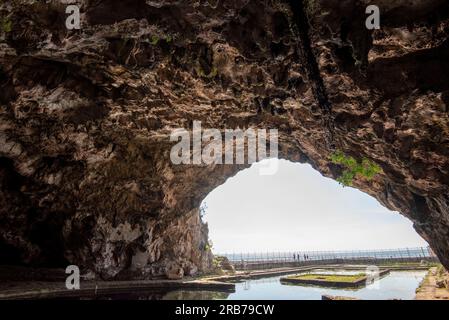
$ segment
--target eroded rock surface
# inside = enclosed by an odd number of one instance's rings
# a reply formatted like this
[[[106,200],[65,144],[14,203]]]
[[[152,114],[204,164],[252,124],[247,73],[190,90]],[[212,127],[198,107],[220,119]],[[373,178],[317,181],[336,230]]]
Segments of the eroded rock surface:
[[[105,279],[140,278],[189,275],[210,270],[212,259],[207,238],[207,226],[201,222],[198,210],[201,201],[209,192],[246,165],[173,165],[170,160],[170,134],[174,128],[191,128],[194,120],[209,128],[274,128],[279,130],[280,157],[293,161],[309,163],[324,175],[337,178],[343,169],[329,162],[329,155],[337,149],[358,158],[366,157],[382,167],[383,172],[370,181],[358,179],[354,185],[373,196],[390,209],[399,211],[413,221],[416,229],[430,244],[445,266],[449,268],[449,117],[449,7],[446,0],[376,1],[381,10],[381,30],[370,31],[365,28],[365,8],[371,1],[361,0],[266,1],[246,0],[149,1],[139,0],[79,1],[82,15],[81,30],[66,30],[65,1],[16,1],[2,1],[0,8],[2,20],[0,54],[0,263],[40,266],[61,266],[76,264]]]

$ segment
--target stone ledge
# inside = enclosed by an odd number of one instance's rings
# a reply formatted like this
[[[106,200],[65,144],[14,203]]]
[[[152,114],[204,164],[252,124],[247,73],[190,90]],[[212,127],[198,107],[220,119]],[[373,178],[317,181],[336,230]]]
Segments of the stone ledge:
[[[16,282],[4,284],[4,289],[0,294],[0,300],[44,299],[63,298],[71,298],[92,297],[110,294],[125,293],[144,292],[149,290],[156,291],[154,290],[169,291],[182,289],[193,290],[206,290],[210,289],[214,291],[235,292],[235,285],[231,283],[220,282],[216,281],[195,280],[191,281],[165,280],[149,280],[147,281],[120,281],[96,282],[82,283],[80,290],[70,290],[66,289],[63,283],[47,282],[34,282],[30,283]]]

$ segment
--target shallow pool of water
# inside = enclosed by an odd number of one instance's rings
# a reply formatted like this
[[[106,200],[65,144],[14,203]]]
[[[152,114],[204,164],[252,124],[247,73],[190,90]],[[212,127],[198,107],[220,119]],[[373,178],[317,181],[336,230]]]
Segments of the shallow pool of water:
[[[321,300],[322,295],[343,296],[369,300],[377,300],[396,299],[409,300],[414,299],[416,290],[426,274],[426,271],[392,271],[390,274],[367,286],[357,289],[334,289],[308,286],[286,285],[280,283],[281,276],[252,280],[236,283],[236,289],[235,293],[216,293],[204,291],[177,291],[171,292],[164,296],[164,299],[216,299],[239,300],[256,300],[260,299],[285,300]]]
[[[136,300],[218,300],[321,300],[322,295],[342,296],[362,299],[367,300],[380,300],[395,299],[410,300],[415,298],[415,291],[425,276],[428,271],[392,271],[390,274],[364,287],[356,289],[336,289],[308,286],[289,285],[281,284],[279,276],[241,282],[236,283],[235,292],[231,293],[227,292],[203,291],[195,290],[177,290],[169,292],[139,292],[110,294],[105,296],[87,297],[84,299],[105,299],[120,300],[125,299]],[[359,271],[332,271],[331,273],[349,274],[361,272]],[[314,270],[314,273],[320,272],[329,273],[329,270]]]
[[[236,292],[229,295],[227,299],[254,299],[311,300],[320,300],[323,295],[344,296],[372,300],[399,299],[409,300],[415,298],[415,291],[426,274],[426,271],[399,271],[392,272],[388,275],[371,284],[359,289],[333,289],[307,286],[285,285],[279,283],[280,276],[256,280],[252,280],[236,284]]]

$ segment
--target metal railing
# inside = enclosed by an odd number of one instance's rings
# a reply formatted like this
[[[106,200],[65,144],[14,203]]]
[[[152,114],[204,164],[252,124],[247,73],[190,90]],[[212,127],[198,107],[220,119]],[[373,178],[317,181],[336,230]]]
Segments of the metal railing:
[[[227,257],[232,264],[239,270],[258,269],[266,269],[280,267],[285,267],[304,266],[318,264],[335,264],[350,263],[354,264],[371,263],[375,264],[384,263],[419,262],[423,261],[432,262],[438,262],[438,259],[429,247],[417,247],[413,248],[390,249],[380,250],[361,250],[339,251],[302,251],[251,253],[223,253],[215,255]]]

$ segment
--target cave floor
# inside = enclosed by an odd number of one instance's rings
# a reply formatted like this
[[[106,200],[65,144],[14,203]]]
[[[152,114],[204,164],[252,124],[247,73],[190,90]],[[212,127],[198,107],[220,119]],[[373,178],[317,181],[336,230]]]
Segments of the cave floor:
[[[437,284],[438,280],[442,281],[437,275],[437,267],[432,267],[427,275],[416,292],[416,300],[449,300],[449,288],[443,287],[439,287]],[[446,283],[449,283],[449,274],[446,274]]]
[[[50,270],[35,270],[29,273],[47,276],[40,281],[36,280],[8,280],[4,278],[0,283],[0,300],[29,299],[79,298],[121,293],[153,291],[167,291],[183,289],[188,290],[207,290],[225,292],[232,292],[236,289],[234,282],[302,272],[306,272],[318,269],[337,270],[366,270],[366,265],[312,265],[293,268],[289,267],[270,269],[238,271],[233,274],[209,275],[192,278],[185,278],[181,280],[166,280],[160,279],[156,280],[106,281],[81,281],[81,288],[77,290],[68,290],[65,286],[65,274],[61,274],[50,280],[47,274]],[[423,282],[416,298],[421,299],[449,299],[449,291],[440,290],[436,288],[436,279],[431,277],[433,268],[431,268],[428,276]],[[392,270],[421,270],[430,268],[424,266],[406,264],[397,266],[391,265],[387,267]],[[25,268],[14,268],[6,269],[1,274],[12,273],[17,274],[19,269],[21,274],[25,274]]]
[[[44,299],[85,297],[115,293],[136,291],[190,289],[195,290],[234,291],[235,287],[234,283],[227,281],[237,281],[245,279],[253,279],[271,276],[310,270],[317,267],[304,267],[300,268],[281,268],[266,270],[256,270],[245,272],[239,271],[232,275],[210,275],[191,278],[187,278],[180,280],[152,280],[112,281],[82,281],[80,290],[68,290],[65,286],[65,278],[63,274],[59,274],[51,281],[21,280],[10,281],[6,280],[0,281],[0,299]],[[45,270],[33,270],[34,273],[47,277],[50,270]],[[21,268],[10,268],[9,273],[20,271],[22,274],[26,271]]]

